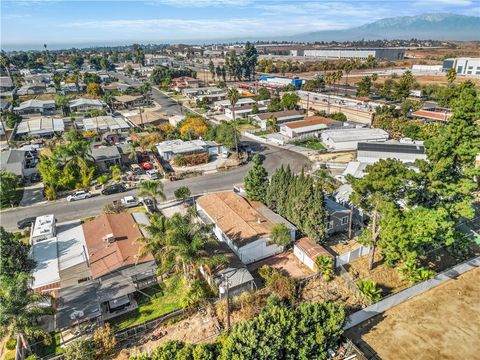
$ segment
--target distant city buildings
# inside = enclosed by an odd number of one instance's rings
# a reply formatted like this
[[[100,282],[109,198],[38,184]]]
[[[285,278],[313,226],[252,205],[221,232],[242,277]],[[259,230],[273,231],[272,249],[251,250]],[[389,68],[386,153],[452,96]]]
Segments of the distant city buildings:
[[[397,60],[403,60],[405,56],[405,48],[344,48],[334,49],[330,48],[328,49],[317,49],[295,50],[290,50],[290,56],[296,56],[309,57],[313,58],[330,60],[339,59],[352,59],[367,60],[370,55],[377,60],[388,60],[392,61]]]

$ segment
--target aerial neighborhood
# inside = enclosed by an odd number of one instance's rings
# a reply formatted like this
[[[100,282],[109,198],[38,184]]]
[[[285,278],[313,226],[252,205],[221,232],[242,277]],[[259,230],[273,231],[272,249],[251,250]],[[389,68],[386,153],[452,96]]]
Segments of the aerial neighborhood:
[[[38,45],[36,50],[2,50],[0,76],[1,117],[0,130],[0,334],[0,358],[13,360],[154,359],[473,359],[479,357],[478,299],[480,279],[480,43],[475,41],[400,39],[385,35],[385,40],[245,41],[165,43],[81,47]]]

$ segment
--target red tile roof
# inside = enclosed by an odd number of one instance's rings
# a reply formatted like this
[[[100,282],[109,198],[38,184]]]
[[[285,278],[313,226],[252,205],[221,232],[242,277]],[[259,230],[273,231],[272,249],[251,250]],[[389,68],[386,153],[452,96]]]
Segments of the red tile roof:
[[[447,111],[441,112],[426,110],[419,110],[412,113],[413,116],[432,120],[447,121],[453,114]]]
[[[318,125],[322,124],[329,125],[339,125],[342,123],[338,121],[330,118],[327,118],[319,116],[310,116],[301,121],[297,121],[289,123],[288,122],[285,126],[291,128],[289,129],[294,129],[304,127]]]
[[[327,250],[319,244],[314,241],[313,239],[307,237],[303,237],[294,244],[298,247],[311,259],[315,261],[319,255],[325,255],[332,259],[334,259],[334,255],[333,255]]]

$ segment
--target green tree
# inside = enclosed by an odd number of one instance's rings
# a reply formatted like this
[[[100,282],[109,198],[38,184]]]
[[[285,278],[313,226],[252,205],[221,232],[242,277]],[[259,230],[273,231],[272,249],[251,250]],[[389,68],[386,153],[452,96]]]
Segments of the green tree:
[[[0,317],[0,330],[2,335],[10,337],[18,335],[22,339],[24,343],[28,344],[27,338],[43,339],[45,345],[51,342],[50,334],[40,327],[37,322],[38,317],[53,314],[52,308],[41,304],[48,299],[48,296],[33,292],[30,285],[33,280],[32,276],[28,273],[24,272],[17,272],[11,276],[2,275],[0,278],[0,302],[1,306]]]
[[[281,103],[281,107],[285,110],[294,110],[300,100],[300,98],[297,94],[293,93],[287,93],[282,96]]]
[[[246,175],[244,180],[246,193],[249,199],[264,202],[266,196],[268,185],[268,174],[262,164],[263,163],[259,155],[255,154],[252,160],[253,165]]]
[[[290,231],[284,223],[276,223],[278,224],[273,225],[270,231],[270,239],[271,243],[278,245],[278,246],[285,247],[292,243]]]
[[[184,204],[186,200],[186,199],[190,197],[191,196],[191,192],[189,188],[186,186],[182,186],[175,190],[174,195],[177,199],[181,199]]]
[[[88,338],[80,339],[72,342],[65,348],[64,359],[67,360],[90,360],[96,358],[95,348],[92,339]]]
[[[453,67],[447,71],[446,75],[448,82],[449,85],[453,84],[457,77],[457,73]]]
[[[258,101],[270,99],[270,92],[264,87],[260,87],[258,90],[256,97],[255,95],[255,100]]]
[[[215,74],[216,76],[215,70],[215,66],[212,60],[210,60],[208,66],[210,72],[212,76],[213,82],[215,79]]]
[[[412,73],[408,69],[402,76],[399,80],[399,81],[395,83],[394,90],[394,95],[397,100],[401,100],[405,99],[409,96],[411,91],[415,85],[416,83],[415,79]]]
[[[367,279],[363,279],[358,282],[358,287],[361,292],[366,299],[371,303],[373,303],[378,302],[381,298],[381,296],[382,290],[378,288],[376,283],[374,281]]]
[[[371,88],[372,84],[371,77],[365,75],[357,85],[356,96],[359,97],[369,97],[370,95]]]
[[[0,172],[0,198],[2,207],[7,206],[13,206],[15,201],[17,200],[17,188],[19,185],[19,178],[14,174],[8,171],[2,169]]]
[[[241,63],[241,67],[243,71],[244,76],[250,80],[255,73],[255,68],[257,63],[258,57],[257,49],[254,45],[247,41],[244,48],[242,55]]]
[[[157,205],[157,197],[158,197],[163,200],[167,199],[166,198],[164,191],[163,183],[161,181],[157,180],[145,180],[140,183],[139,188],[139,195],[142,196],[147,196],[152,198],[155,205],[156,207]]]
[[[100,358],[104,358],[109,356],[113,354],[117,345],[116,338],[111,328],[109,323],[106,323],[104,327],[99,327],[94,333],[92,338],[96,353]]]
[[[54,97],[56,107],[61,109],[62,113],[62,115],[66,116],[66,110],[68,106],[69,100],[67,96],[65,95],[56,95],[55,98]]]
[[[162,252],[167,245],[165,242],[165,238],[168,227],[168,219],[162,215],[155,213],[149,219],[148,225],[142,225],[142,232],[145,236],[139,237],[141,238],[135,240],[139,247],[137,259],[142,259],[149,254],[153,255],[160,265],[162,257]]]
[[[11,233],[7,231],[2,227],[0,227],[0,247],[2,255],[0,258],[0,276],[6,276],[13,277],[17,272],[30,273],[35,267],[35,261],[29,258],[30,246],[19,240]]]

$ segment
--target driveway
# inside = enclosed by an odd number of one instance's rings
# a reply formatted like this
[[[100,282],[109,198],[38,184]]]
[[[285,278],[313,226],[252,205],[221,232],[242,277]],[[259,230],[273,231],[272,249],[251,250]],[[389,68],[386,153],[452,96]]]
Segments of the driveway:
[[[23,218],[48,214],[54,214],[59,222],[69,221],[97,215],[102,213],[104,206],[127,195],[135,195],[139,192],[136,190],[131,190],[124,193],[107,196],[99,195],[92,198],[70,203],[63,199],[35,205],[11,209],[0,212],[0,225],[11,231],[16,230],[16,223]],[[232,189],[234,184],[242,183],[246,173],[251,166],[251,162],[249,164],[230,170],[198,177],[190,178],[178,181],[164,183],[164,189],[167,199],[173,199],[175,190],[182,186],[188,186],[192,194],[197,195],[209,192]],[[260,154],[264,159],[264,166],[271,176],[272,172],[282,165],[289,165],[294,171],[299,172],[304,166],[308,164],[308,160],[303,156],[291,151],[258,144],[253,142],[247,142],[252,149]]]
[[[40,182],[35,184],[24,187],[24,191],[22,199],[20,202],[20,206],[28,206],[43,202],[46,200],[43,194],[43,191],[44,187],[43,183]]]

